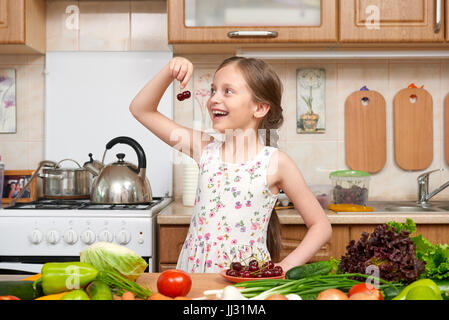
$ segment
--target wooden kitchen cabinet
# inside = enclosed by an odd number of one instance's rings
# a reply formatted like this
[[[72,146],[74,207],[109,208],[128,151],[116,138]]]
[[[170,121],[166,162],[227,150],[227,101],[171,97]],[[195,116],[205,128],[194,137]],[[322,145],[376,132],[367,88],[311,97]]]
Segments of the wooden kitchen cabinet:
[[[340,42],[365,43],[383,43],[394,42],[398,43],[409,42],[413,43],[422,42],[426,43],[433,42],[433,43],[444,42],[446,25],[444,7],[444,1],[449,2],[446,0],[340,0]],[[436,30],[436,23],[437,17],[436,9],[438,3],[441,3],[441,27],[439,31]]]
[[[170,44],[248,43],[302,43],[335,42],[337,38],[337,0],[305,0],[295,1],[291,4],[267,0],[235,0],[221,1],[199,0],[168,0],[168,39]],[[236,31],[251,31],[277,33],[277,36],[233,36]]]
[[[159,230],[159,272],[169,269],[175,268],[177,263],[178,257],[181,251],[184,242],[188,233],[189,225],[160,225]]]
[[[22,54],[45,53],[46,43],[46,23],[45,19],[46,15],[46,9],[45,0],[0,0],[0,53],[15,54]]]
[[[160,225],[159,230],[159,272],[169,269],[175,268],[183,244],[188,232],[189,225]],[[332,237],[330,241],[321,248],[311,260],[314,261],[328,260],[332,257],[338,258],[344,254],[347,245],[349,241],[349,229],[347,225],[334,225]],[[304,237],[308,229],[303,225],[289,224],[281,225],[281,242],[282,246],[281,253],[281,259],[285,258],[288,254],[296,248]]]
[[[309,262],[313,262],[325,260],[329,260],[331,257],[340,258],[345,253],[345,249],[350,239],[349,236],[349,229],[347,225],[332,225],[332,236],[329,242],[324,245]],[[293,251],[300,243],[304,237],[307,231],[307,227],[304,225],[286,224],[281,226],[281,242],[282,246],[281,255],[281,260]]]
[[[446,33],[446,41],[449,42],[449,0],[446,0],[445,11],[445,17]]]
[[[443,224],[417,224],[417,230],[416,235],[422,233],[423,237],[425,238],[434,244],[440,243],[442,244],[449,243],[449,225]],[[362,232],[372,233],[378,224],[374,225],[355,225],[349,225],[349,233],[350,239],[357,241],[360,239]]]

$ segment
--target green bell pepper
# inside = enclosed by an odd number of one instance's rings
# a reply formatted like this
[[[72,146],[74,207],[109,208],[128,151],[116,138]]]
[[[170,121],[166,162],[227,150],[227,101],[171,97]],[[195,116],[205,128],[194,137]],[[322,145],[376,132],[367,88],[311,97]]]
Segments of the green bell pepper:
[[[429,279],[423,279],[415,281],[407,286],[394,298],[391,300],[406,300],[407,296],[407,295],[411,289],[418,287],[427,287],[431,289],[432,289],[435,294],[436,297],[440,297],[442,300],[441,293],[441,292],[438,286],[433,280]]]
[[[64,262],[60,263],[46,263],[42,268],[41,274],[42,274],[41,278],[35,281],[34,285],[36,286],[40,281],[44,294],[48,295],[81,288],[85,286],[96,278],[98,274],[98,270],[89,264],[80,262]]]
[[[82,289],[77,289],[79,290],[74,290],[69,292],[62,297],[61,300],[90,300],[90,299],[87,293]]]

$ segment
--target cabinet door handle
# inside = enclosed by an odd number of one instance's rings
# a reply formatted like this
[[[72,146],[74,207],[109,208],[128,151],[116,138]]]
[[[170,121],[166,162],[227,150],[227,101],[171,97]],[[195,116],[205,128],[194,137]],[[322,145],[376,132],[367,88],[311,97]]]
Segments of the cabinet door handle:
[[[232,31],[228,33],[228,37],[231,38],[250,37],[255,37],[270,38],[274,38],[278,36],[278,33],[275,31]]]
[[[436,0],[436,22],[435,33],[439,33],[441,29],[442,19],[442,0]]]

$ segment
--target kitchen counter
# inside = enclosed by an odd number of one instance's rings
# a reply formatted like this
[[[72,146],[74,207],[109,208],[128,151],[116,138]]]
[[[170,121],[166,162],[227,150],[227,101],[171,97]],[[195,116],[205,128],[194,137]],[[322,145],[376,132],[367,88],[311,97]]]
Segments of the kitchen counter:
[[[216,289],[221,289],[229,285],[231,285],[234,283],[228,281],[218,274],[216,273],[205,273],[203,274],[190,274],[192,281],[192,288],[187,296],[191,298],[197,298],[202,297],[205,290]],[[149,289],[153,291],[153,292],[157,292],[157,280],[160,274],[161,273],[144,273],[138,278],[136,282],[140,285]],[[29,275],[0,275],[0,281],[13,280],[20,280],[24,278],[31,276]]]
[[[408,218],[412,218],[416,224],[449,224],[449,211],[429,212],[414,212],[410,211],[394,212],[385,211],[385,204],[401,203],[389,201],[390,202],[374,202],[367,204],[374,206],[375,212],[357,212],[351,213],[347,212],[341,213],[337,213],[329,210],[325,210],[330,222],[334,225],[339,224],[379,224],[394,220],[399,222],[403,222]],[[193,211],[193,207],[187,207],[182,204],[182,200],[176,200],[161,211],[157,218],[157,223],[161,225],[174,225],[178,224],[183,225],[190,224],[191,215]],[[303,220],[296,209],[279,209],[277,212],[281,224],[304,224]]]

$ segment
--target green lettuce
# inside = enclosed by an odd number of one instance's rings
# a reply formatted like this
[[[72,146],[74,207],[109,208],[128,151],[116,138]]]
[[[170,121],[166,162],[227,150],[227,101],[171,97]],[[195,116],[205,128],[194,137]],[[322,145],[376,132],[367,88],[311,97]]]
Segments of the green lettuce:
[[[404,224],[392,221],[387,223],[395,232],[400,233],[401,229],[410,232],[410,238],[415,243],[416,257],[425,263],[425,270],[421,275],[422,278],[440,279],[440,280],[449,279],[449,244],[437,244],[435,245],[421,235],[411,236],[411,235],[416,232],[416,225],[413,220],[408,218]]]
[[[106,270],[116,272],[120,274],[124,277],[132,281],[134,281],[144,272],[148,265],[146,261],[139,255],[133,251],[123,246],[107,242],[97,242],[81,252],[80,257],[81,262],[89,263],[100,271]]]

